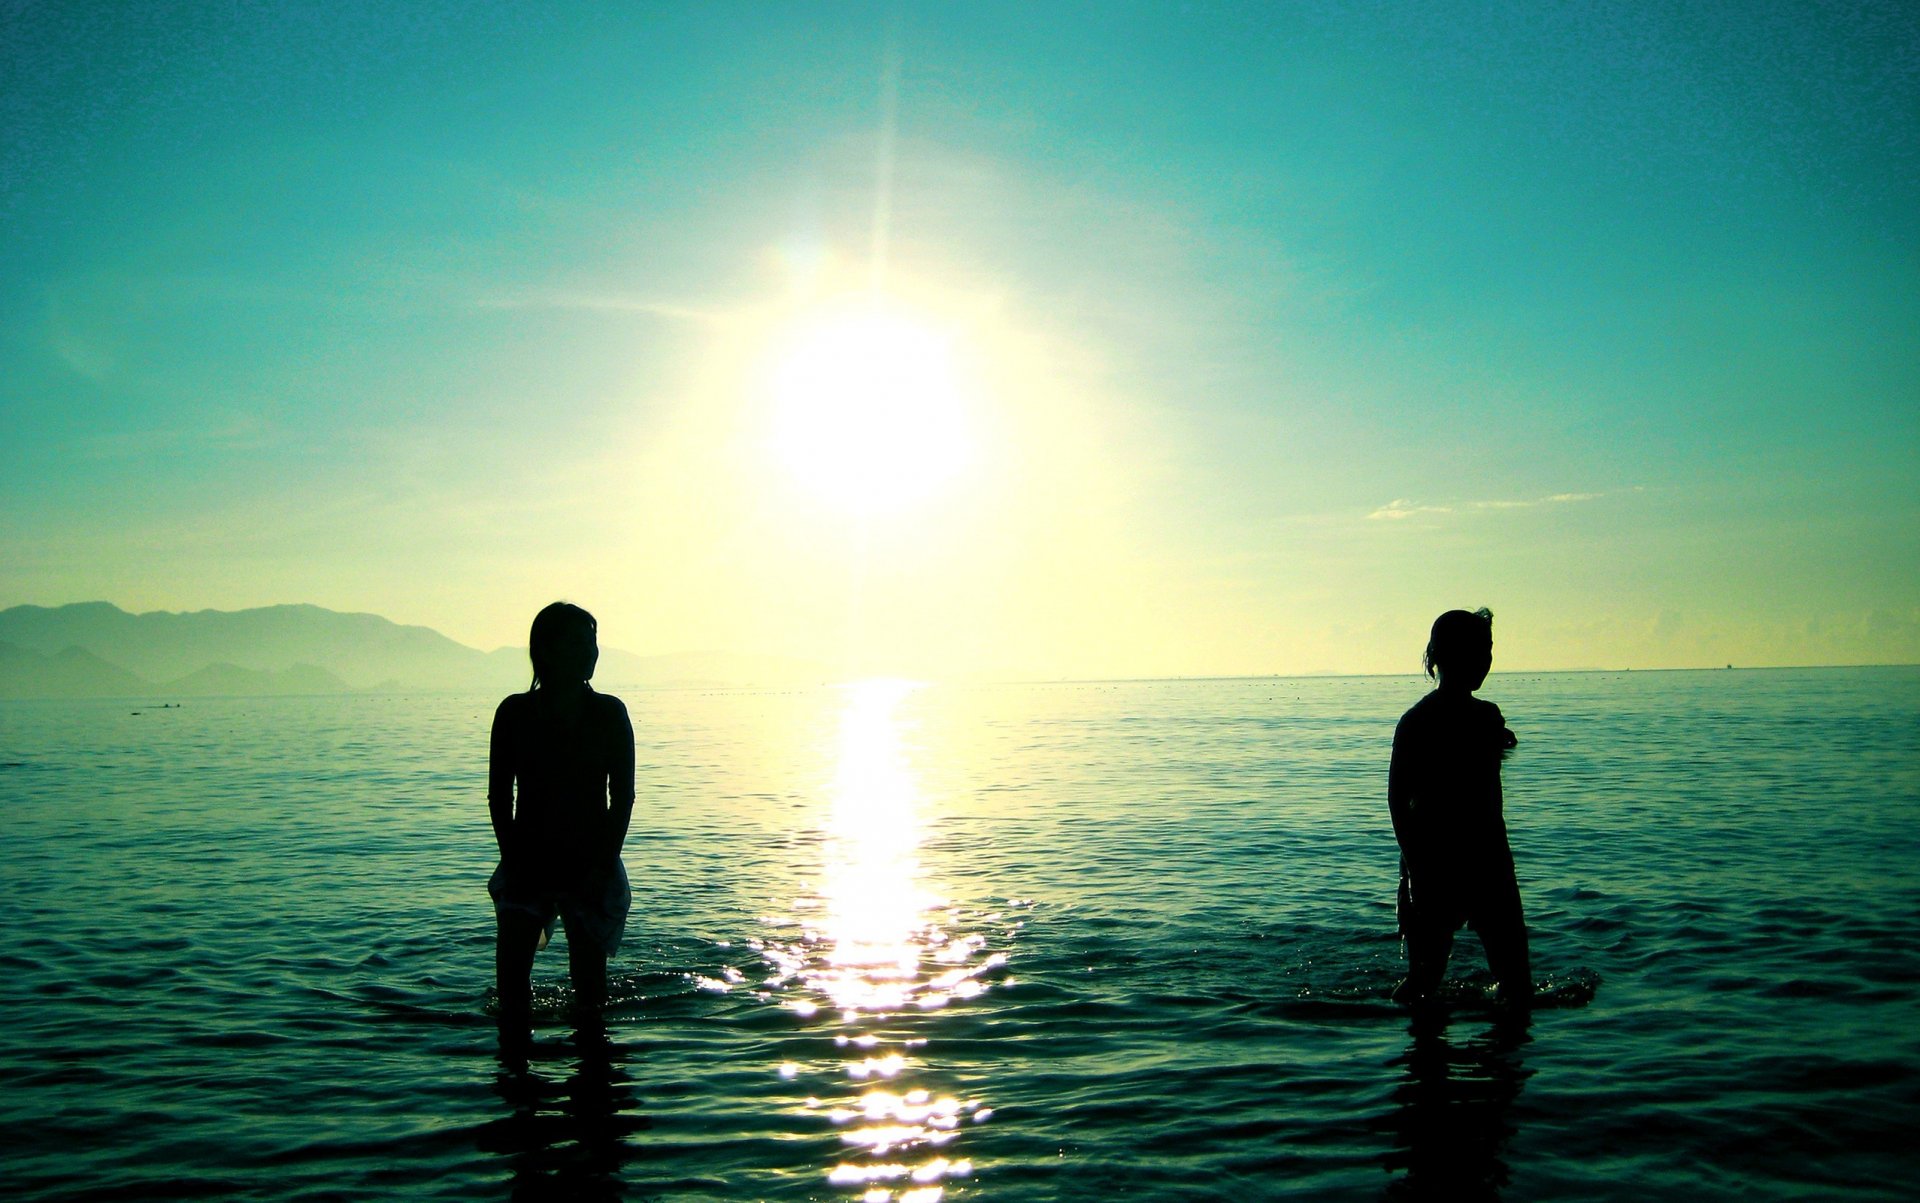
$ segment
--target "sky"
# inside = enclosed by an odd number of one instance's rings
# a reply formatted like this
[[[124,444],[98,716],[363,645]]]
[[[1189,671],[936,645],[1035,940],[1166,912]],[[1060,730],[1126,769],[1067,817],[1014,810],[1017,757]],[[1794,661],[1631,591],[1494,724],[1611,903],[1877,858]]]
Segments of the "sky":
[[[1445,608],[1493,608],[1498,669],[1920,662],[1920,9],[1908,4],[311,4],[118,6],[12,3],[0,19],[0,605],[105,600],[139,612],[308,602],[427,625],[482,649],[523,643],[531,614],[558,596],[596,612],[604,644],[641,654],[717,650],[808,659],[849,674],[1035,678],[1416,671],[1428,624]]]

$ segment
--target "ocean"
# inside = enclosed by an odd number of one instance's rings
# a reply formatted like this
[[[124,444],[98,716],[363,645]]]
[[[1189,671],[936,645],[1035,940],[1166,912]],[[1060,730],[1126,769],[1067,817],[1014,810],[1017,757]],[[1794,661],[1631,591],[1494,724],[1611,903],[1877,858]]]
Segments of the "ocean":
[[[0,703],[0,1082],[0,1180],[9,1199],[1157,1200],[1162,1199],[1903,1199],[1920,1165],[1920,668],[1502,674],[1485,686],[1521,742],[1504,769],[1507,807],[1542,1002],[1526,1022],[1492,1010],[1479,943],[1463,933],[1439,1011],[1416,1018],[1387,998],[1401,971],[1384,777],[1394,720],[1426,687],[1417,676],[943,686],[881,681],[785,692],[621,691],[637,724],[640,797],[625,856],[635,895],[602,1040],[569,1029],[563,936],[535,962],[537,1049],[525,1070],[499,1060],[494,1039],[485,754],[493,696],[361,696]]]

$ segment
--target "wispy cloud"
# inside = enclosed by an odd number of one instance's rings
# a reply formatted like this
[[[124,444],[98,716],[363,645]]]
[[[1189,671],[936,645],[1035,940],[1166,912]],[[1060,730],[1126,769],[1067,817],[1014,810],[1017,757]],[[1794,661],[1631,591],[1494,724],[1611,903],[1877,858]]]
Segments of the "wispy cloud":
[[[1396,499],[1368,514],[1369,520],[1403,520],[1420,514],[1433,513],[1452,513],[1452,507],[1416,505],[1407,499]]]
[[[1593,492],[1564,492],[1531,499],[1502,499],[1469,501],[1451,505],[1431,505],[1417,504],[1407,499],[1397,499],[1377,508],[1366,516],[1370,520],[1398,521],[1425,514],[1443,514],[1474,511],[1524,509],[1584,502],[1599,499],[1608,494]]]
[[[541,292],[483,297],[477,303],[478,308],[512,310],[562,310],[643,315],[673,321],[709,325],[721,324],[728,320],[729,315],[721,311],[641,298],[609,294],[566,292]]]

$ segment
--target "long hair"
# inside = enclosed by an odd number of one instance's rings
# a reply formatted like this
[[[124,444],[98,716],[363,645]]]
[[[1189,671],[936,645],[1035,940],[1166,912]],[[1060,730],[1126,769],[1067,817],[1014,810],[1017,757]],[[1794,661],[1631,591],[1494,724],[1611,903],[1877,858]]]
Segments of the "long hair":
[[[543,682],[586,681],[591,671],[597,622],[589,612],[568,602],[556,601],[543,608],[533,620],[529,637],[529,652],[533,673],[529,692],[539,689]]]
[[[1423,658],[1423,663],[1427,676],[1434,677],[1438,668],[1452,662],[1456,654],[1463,651],[1477,650],[1492,643],[1491,623],[1494,615],[1489,608],[1482,607],[1474,611],[1452,610],[1443,613],[1433,624]]]

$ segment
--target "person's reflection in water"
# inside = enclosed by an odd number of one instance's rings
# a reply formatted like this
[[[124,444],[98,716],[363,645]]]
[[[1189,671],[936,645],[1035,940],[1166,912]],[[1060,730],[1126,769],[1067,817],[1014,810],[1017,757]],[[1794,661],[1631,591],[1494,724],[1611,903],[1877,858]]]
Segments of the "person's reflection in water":
[[[482,1126],[477,1143],[481,1151],[505,1155],[511,1163],[511,1199],[616,1201],[624,1197],[620,1174],[630,1153],[626,1138],[651,1126],[637,1110],[641,1101],[624,1067],[624,1054],[599,1031],[590,1029],[575,1033],[577,1058],[567,1079],[557,1081],[523,1065],[507,1065],[496,1078],[495,1091],[512,1109],[511,1115]]]
[[[1510,1176],[1503,1154],[1515,1130],[1509,1111],[1531,1073],[1524,1065],[1521,1051],[1528,1041],[1526,1013],[1520,1012],[1501,1018],[1485,1034],[1459,1042],[1447,1039],[1445,1015],[1423,1010],[1412,1019],[1410,1047],[1395,1063],[1404,1069],[1403,1081],[1393,1090],[1394,1110],[1384,1123],[1394,1148],[1379,1159],[1387,1170],[1398,1174],[1384,1193],[1388,1200],[1497,1201]]]

